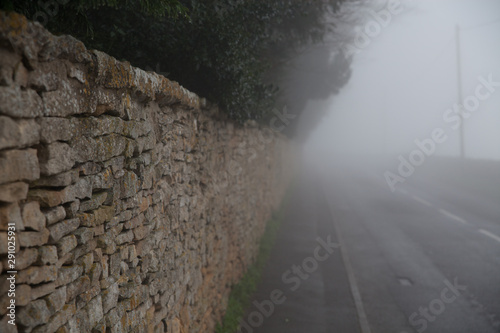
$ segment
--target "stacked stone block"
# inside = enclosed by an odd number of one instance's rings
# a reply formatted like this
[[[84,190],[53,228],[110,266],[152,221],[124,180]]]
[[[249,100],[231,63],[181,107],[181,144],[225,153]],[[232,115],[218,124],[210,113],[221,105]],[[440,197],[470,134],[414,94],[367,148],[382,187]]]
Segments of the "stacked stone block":
[[[98,51],[87,50],[82,43],[68,36],[57,37],[19,15],[0,12],[0,272],[0,332],[211,332],[224,313],[231,285],[237,281],[256,255],[259,238],[272,211],[280,201],[288,179],[289,148],[285,139],[250,122],[243,126],[235,126],[214,107],[177,84],[155,73],[145,72]],[[7,227],[10,222],[16,226],[16,326],[9,325],[7,315]]]

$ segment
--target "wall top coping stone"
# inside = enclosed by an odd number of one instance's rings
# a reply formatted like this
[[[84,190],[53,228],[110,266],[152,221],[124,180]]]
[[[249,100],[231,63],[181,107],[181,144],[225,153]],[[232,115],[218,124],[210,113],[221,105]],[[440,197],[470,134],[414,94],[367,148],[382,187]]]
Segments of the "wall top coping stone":
[[[118,89],[125,89],[144,98],[156,101],[160,104],[180,104],[184,107],[198,109],[207,107],[207,102],[205,98],[201,98],[194,93],[189,91],[177,83],[153,72],[148,72],[132,66],[129,62],[122,62],[102,52],[95,50],[88,50],[82,42],[69,35],[55,36],[48,31],[38,22],[32,22],[22,15],[17,13],[0,11],[0,43],[6,44],[15,52],[24,56],[29,67],[35,69],[39,62],[47,62],[59,59],[65,59],[76,64],[86,64],[93,70],[94,84],[107,88]]]

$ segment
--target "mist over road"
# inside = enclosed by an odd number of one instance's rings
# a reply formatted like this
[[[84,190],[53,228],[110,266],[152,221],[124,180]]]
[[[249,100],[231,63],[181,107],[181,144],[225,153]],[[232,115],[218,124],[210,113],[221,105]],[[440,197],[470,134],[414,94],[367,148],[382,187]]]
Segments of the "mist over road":
[[[411,1],[403,1],[405,9],[383,24],[378,15],[367,15],[357,32],[359,36],[369,35],[369,42],[361,47],[357,38],[348,47],[357,47],[352,63],[352,77],[340,93],[328,99],[310,101],[300,120],[307,124],[307,116],[316,112],[326,114],[304,144],[304,161],[277,243],[258,293],[246,319],[259,319],[258,311],[264,316],[249,329],[253,332],[324,332],[401,333],[405,332],[470,333],[500,332],[500,120],[499,14],[500,2],[493,0],[434,0]],[[324,242],[328,236],[339,246],[324,260],[314,255],[321,238]],[[282,290],[285,301],[261,311],[273,290]],[[373,10],[384,13],[388,1]],[[370,35],[370,28],[379,26],[380,30]]]
[[[475,168],[483,173],[474,175],[474,180],[456,181],[461,169],[455,159],[436,159],[391,193],[383,176],[385,166],[381,164],[374,165],[355,159],[344,158],[339,162],[304,167],[302,174],[296,185],[278,240],[255,300],[262,303],[273,289],[284,290],[284,303],[274,306],[272,314],[254,332],[370,332],[374,333],[401,332],[500,332],[500,183],[500,178],[486,179],[500,170],[480,163],[468,163],[464,169],[472,175]],[[305,258],[314,258],[314,250],[318,245],[318,237],[324,240],[331,236],[331,242],[339,245],[325,261],[318,261],[316,270]],[[491,188],[473,186],[484,182],[493,183]],[[442,175],[449,168],[455,171]],[[253,306],[249,313],[258,309]]]
[[[372,332],[500,332],[500,233],[500,178],[490,179],[487,173],[476,173],[471,169],[458,181],[449,182],[453,175],[439,177],[441,172],[452,174],[461,168],[455,159],[437,161],[398,188],[395,193],[388,191],[387,185],[376,166],[360,167],[358,163],[341,165],[327,174],[323,186],[332,211],[333,219],[342,235],[369,324]],[[497,193],[472,185],[484,182],[496,183]],[[449,290],[449,283],[462,286],[463,290]],[[469,163],[470,169],[475,164]]]

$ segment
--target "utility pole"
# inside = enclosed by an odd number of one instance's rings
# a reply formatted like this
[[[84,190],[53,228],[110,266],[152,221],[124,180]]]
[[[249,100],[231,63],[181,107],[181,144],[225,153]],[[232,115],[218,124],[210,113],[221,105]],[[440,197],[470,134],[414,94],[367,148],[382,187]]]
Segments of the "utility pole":
[[[459,130],[460,152],[460,158],[465,159],[464,131],[464,121],[465,121],[463,109],[462,86],[461,60],[460,49],[460,28],[458,24],[456,26],[456,41],[457,63],[457,73],[458,95],[458,103],[460,110],[460,114],[461,120]]]

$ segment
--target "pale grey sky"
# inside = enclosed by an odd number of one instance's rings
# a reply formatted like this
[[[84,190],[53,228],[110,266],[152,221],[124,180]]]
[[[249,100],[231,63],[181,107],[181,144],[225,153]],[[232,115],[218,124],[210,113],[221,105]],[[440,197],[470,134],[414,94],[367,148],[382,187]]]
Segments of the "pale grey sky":
[[[438,146],[437,154],[457,155],[459,151],[458,132],[442,119],[445,111],[458,101],[455,25],[459,24],[461,28],[460,36],[463,86],[463,98],[474,94],[479,75],[486,78],[491,74],[494,81],[500,82],[500,0],[414,0],[405,2],[402,12],[394,16],[389,25],[381,30],[380,34],[372,38],[370,44],[354,56],[352,79],[339,95],[320,103],[310,103],[312,108],[327,107],[328,114],[310,138],[309,144],[328,152],[349,151],[364,153],[379,152],[396,156],[415,149],[414,140],[428,138],[435,127],[443,128],[450,138]],[[474,158],[489,158],[500,159],[500,87],[498,87],[464,123],[465,127],[466,156]],[[374,19],[368,16],[366,23]]]

